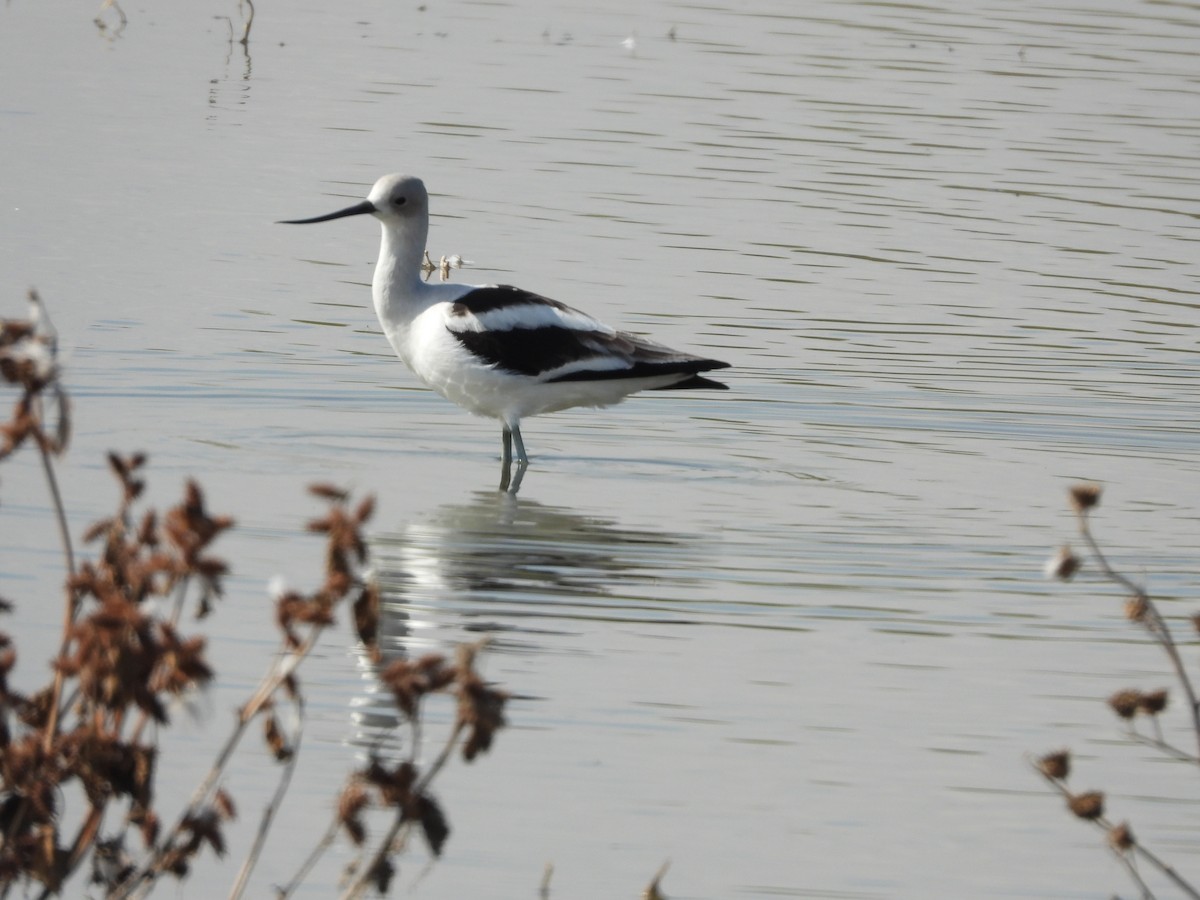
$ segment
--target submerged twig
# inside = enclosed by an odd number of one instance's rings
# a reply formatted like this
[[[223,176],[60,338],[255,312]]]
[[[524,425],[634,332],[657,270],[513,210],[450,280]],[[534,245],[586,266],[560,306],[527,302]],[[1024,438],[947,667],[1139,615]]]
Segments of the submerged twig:
[[[253,0],[239,0],[239,7],[244,2],[249,9],[249,13],[246,20],[241,38],[238,42],[244,47],[248,46],[249,37],[255,14],[255,9],[253,4]]]
[[[664,895],[659,891],[659,886],[670,865],[670,860],[666,860],[661,866],[651,881],[644,890],[642,894],[642,900],[664,900]]]
[[[126,15],[117,0],[103,0],[103,1],[93,21],[101,31],[105,30],[107,26],[102,17],[105,11],[112,8],[116,12],[119,21],[118,25],[114,31],[114,35],[118,34],[125,28],[128,23]]]

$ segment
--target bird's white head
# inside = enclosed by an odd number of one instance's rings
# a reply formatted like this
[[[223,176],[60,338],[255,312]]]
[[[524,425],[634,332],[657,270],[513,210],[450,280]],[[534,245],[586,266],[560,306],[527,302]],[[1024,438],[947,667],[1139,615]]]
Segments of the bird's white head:
[[[364,201],[338,211],[308,219],[284,220],[280,224],[307,224],[323,222],[345,217],[370,214],[382,224],[382,243],[373,283],[375,299],[378,308],[386,307],[397,290],[405,296],[422,286],[421,269],[429,228],[429,198],[424,183],[415,176],[392,174],[379,178]]]
[[[372,214],[385,225],[400,226],[409,221],[423,222],[428,213],[428,193],[423,182],[418,177],[400,174],[392,174],[381,177],[372,188],[366,200],[335,212],[306,219],[292,220],[282,220],[280,224],[312,224],[355,215]]]
[[[418,177],[400,174],[390,174],[378,179],[369,193],[366,202],[372,205],[374,216],[384,223],[397,222],[428,215],[428,193],[423,182]]]

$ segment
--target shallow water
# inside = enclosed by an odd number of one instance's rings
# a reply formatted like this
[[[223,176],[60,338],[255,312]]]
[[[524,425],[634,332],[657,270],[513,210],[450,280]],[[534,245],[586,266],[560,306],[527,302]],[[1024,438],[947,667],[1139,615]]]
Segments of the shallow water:
[[[0,258],[14,316],[27,284],[42,291],[63,339],[78,432],[62,476],[77,533],[113,503],[102,452],[147,448],[154,500],[167,506],[188,474],[241,526],[222,543],[236,566],[225,604],[207,624],[221,676],[201,718],[170,739],[184,765],[161,792],[183,794],[274,645],[265,581],[279,571],[301,586],[317,578],[304,484],[324,479],[378,494],[374,553],[389,585],[392,649],[420,651],[490,634],[486,673],[519,696],[492,755],[444,773],[437,791],[455,828],[445,856],[418,886],[424,896],[531,896],[551,860],[553,897],[637,894],[666,858],[669,897],[1086,897],[1128,890],[1121,867],[1029,772],[1023,756],[1070,744],[1079,754],[1079,786],[1108,788],[1113,816],[1193,873],[1196,801],[1178,768],[1123,736],[1100,700],[1121,686],[1169,684],[1163,660],[1122,618],[1119,597],[1086,573],[1068,587],[1043,582],[1040,562],[1073,533],[1063,491],[1076,478],[1108,485],[1097,525],[1118,561],[1185,618],[1198,592],[1197,238],[1200,13],[1185,4],[1089,2],[1055,4],[687,3],[579,5],[361,2],[258,9],[248,52],[228,41],[235,5],[129,9],[123,32],[65,4],[14,4],[0,11],[0,116],[6,177],[0,180]],[[380,173],[420,173],[434,194],[430,253],[474,260],[455,280],[515,282],[667,343],[730,360],[728,393],[651,394],[606,411],[573,411],[530,421],[523,429],[533,461],[518,498],[497,496],[499,430],[424,392],[392,356],[368,306],[375,227],[358,219],[295,230],[270,224],[357,201]],[[259,893],[288,876],[374,723],[373,686],[348,637],[339,632],[307,670],[308,739],[277,837],[255,878]],[[26,455],[0,469],[0,593],[18,603],[23,672],[36,673],[56,640],[58,554],[35,461]],[[231,782],[248,836],[274,769],[251,748]],[[185,896],[219,895],[233,875],[213,866],[187,885]],[[338,872],[330,864],[308,894],[328,897]],[[417,851],[400,876],[411,885],[425,860]],[[1178,705],[1166,727],[1188,745]]]

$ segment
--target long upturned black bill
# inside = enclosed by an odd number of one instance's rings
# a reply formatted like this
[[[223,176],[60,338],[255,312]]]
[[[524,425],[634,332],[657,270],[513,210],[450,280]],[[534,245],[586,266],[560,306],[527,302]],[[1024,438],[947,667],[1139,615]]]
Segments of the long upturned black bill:
[[[374,213],[376,208],[370,201],[365,200],[350,207],[332,213],[310,218],[295,220],[279,220],[275,224],[313,224],[355,215]]]

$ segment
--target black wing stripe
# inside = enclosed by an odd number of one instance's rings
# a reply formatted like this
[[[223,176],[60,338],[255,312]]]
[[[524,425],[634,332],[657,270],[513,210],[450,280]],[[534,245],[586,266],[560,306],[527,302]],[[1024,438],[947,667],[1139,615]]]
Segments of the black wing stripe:
[[[496,285],[479,287],[467,293],[451,304],[449,315],[453,318],[462,318],[472,314],[478,316],[491,312],[525,306],[547,306],[564,311],[570,311],[566,305],[546,297],[508,285]]]
[[[520,328],[501,331],[465,332],[449,331],[473,355],[488,363],[511,373],[535,376],[571,363],[603,358],[589,338],[607,338],[605,334],[584,332],[560,326],[546,326],[537,328]]]

